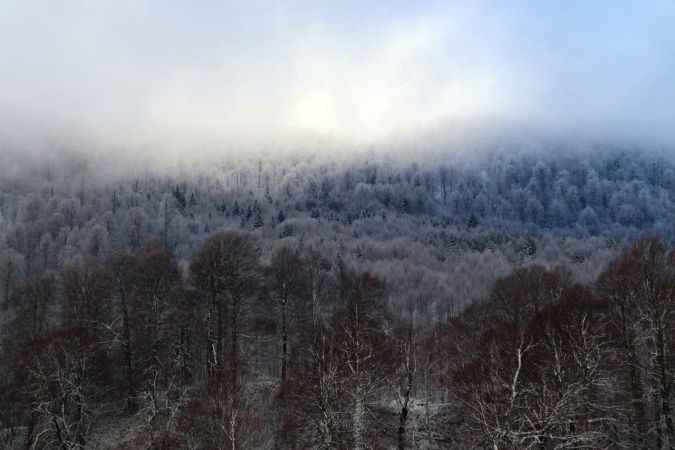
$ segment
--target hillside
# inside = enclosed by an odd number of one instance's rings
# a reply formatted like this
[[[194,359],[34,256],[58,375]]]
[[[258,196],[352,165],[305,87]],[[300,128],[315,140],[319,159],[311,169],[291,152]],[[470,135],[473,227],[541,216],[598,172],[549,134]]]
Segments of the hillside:
[[[675,168],[668,159],[639,152],[605,150],[601,157],[556,157],[530,152],[495,153],[480,158],[405,164],[381,157],[343,161],[307,157],[283,164],[264,158],[170,172],[148,170],[136,177],[105,177],[100,167],[82,160],[30,167],[3,179],[0,200],[0,291],[3,311],[2,334],[3,412],[0,419],[8,443],[32,442],[38,448],[217,448],[224,441],[241,448],[311,448],[316,446],[369,445],[382,449],[408,442],[428,449],[475,445],[501,432],[492,421],[506,418],[495,399],[503,376],[524,384],[518,421],[526,420],[533,396],[554,395],[542,411],[554,427],[579,414],[577,403],[622,374],[613,368],[623,349],[613,335],[616,295],[644,295],[619,287],[651,272],[669,287]],[[620,394],[603,392],[597,411],[584,412],[599,425],[554,437],[567,445],[637,439],[633,432],[604,422],[601,408],[620,408]],[[567,372],[554,392],[539,362],[562,350]],[[510,438],[537,443],[543,432],[521,422]],[[645,385],[650,379],[652,359],[641,362]],[[649,313],[638,303],[630,303],[638,316]],[[660,236],[664,241],[634,241],[642,236]],[[649,332],[638,320],[634,333]],[[593,366],[576,367],[582,356]],[[527,381],[518,379],[527,362]]]

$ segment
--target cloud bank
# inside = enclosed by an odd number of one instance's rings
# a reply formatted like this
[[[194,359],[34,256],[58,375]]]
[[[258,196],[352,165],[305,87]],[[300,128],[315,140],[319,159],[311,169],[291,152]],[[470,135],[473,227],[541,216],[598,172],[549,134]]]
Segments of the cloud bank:
[[[652,1],[542,2],[517,1],[393,2],[350,1],[329,3],[304,1],[254,2],[126,0],[91,2],[83,0],[33,1],[6,0],[0,7],[0,139],[6,147],[42,148],[52,151],[68,146],[106,154],[151,155],[169,159],[231,153],[253,148],[277,148],[331,142],[337,146],[376,145],[403,135],[410,136],[469,122],[520,124],[545,132],[673,146],[675,139],[675,2],[665,0]]]

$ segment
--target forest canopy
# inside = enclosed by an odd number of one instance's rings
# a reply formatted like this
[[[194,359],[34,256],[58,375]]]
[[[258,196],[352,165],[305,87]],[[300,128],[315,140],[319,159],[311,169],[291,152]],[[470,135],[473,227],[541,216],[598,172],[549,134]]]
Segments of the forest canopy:
[[[420,163],[395,163],[383,157],[349,160],[306,157],[284,163],[262,157],[172,173],[147,171],[137,176],[100,177],[98,167],[84,160],[36,165],[18,175],[5,174],[0,192],[0,305],[2,309],[0,360],[0,439],[11,448],[364,448],[661,448],[673,441],[672,404],[675,262],[671,241],[675,210],[675,167],[666,157],[608,148],[592,157],[496,152],[479,157]]]

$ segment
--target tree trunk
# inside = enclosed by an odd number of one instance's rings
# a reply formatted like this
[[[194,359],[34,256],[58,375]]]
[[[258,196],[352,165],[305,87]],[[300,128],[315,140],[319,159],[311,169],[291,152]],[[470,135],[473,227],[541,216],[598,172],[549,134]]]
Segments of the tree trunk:
[[[230,425],[230,434],[231,450],[235,450],[237,449],[236,428],[236,410],[232,409],[234,410],[231,412]]]
[[[637,442],[641,448],[645,448],[644,445],[646,433],[644,404],[643,403],[643,395],[641,379],[639,371],[637,357],[632,339],[632,334],[629,330],[630,319],[628,317],[625,303],[620,303],[620,316],[622,331],[623,345],[628,359],[629,373],[628,372],[630,391],[629,396],[633,415],[632,419],[638,434]]]
[[[668,376],[668,371],[666,367],[667,361],[666,355],[667,349],[665,339],[665,330],[660,327],[657,338],[658,351],[657,355],[659,367],[660,383],[661,385],[659,391],[661,399],[661,413],[663,416],[665,424],[665,439],[661,439],[665,444],[665,448],[671,450],[675,450],[675,438],[674,434],[670,403],[670,394],[671,382]],[[659,416],[659,434],[662,434],[661,416]]]
[[[316,283],[313,279],[312,284],[312,323],[314,328],[316,329],[318,321],[318,295],[316,285]]]
[[[636,358],[633,352],[631,350],[630,363],[630,391],[633,413],[633,417],[638,433],[640,442],[644,442],[644,438],[646,434],[645,419],[645,415],[642,390],[641,379],[637,365]]]
[[[282,302],[282,359],[281,376],[282,382],[286,382],[287,378],[288,347],[288,335],[287,312],[287,301],[285,298]]]
[[[404,450],[406,447],[405,431],[408,414],[408,408],[406,403],[401,409],[399,417],[398,440],[398,446],[399,450]]]
[[[365,431],[365,407],[362,395],[362,390],[360,386],[357,386],[353,414],[353,444],[354,450],[361,450],[365,449],[364,435]]]
[[[239,307],[240,301],[238,297],[234,295],[233,299],[231,325],[231,352],[232,374],[232,385],[235,396],[238,391],[239,379],[239,334],[238,323]]]
[[[431,372],[433,361],[431,353],[429,353],[427,357],[427,362],[425,370],[425,378],[424,382],[425,386],[425,422],[427,446],[431,446],[431,417],[430,412],[429,405],[431,401],[431,379]]]
[[[128,302],[126,293],[123,288],[120,293],[123,319],[123,333],[124,345],[123,345],[125,357],[126,368],[126,376],[129,405],[130,409],[135,409],[135,405],[131,404],[134,393],[133,372],[132,355],[131,336],[129,319]]]
[[[215,359],[215,368],[220,375],[221,369],[223,352],[224,326],[224,317],[223,310],[224,306],[222,302],[217,299],[217,295],[213,294],[213,308],[217,314],[216,333],[216,349],[214,357]]]

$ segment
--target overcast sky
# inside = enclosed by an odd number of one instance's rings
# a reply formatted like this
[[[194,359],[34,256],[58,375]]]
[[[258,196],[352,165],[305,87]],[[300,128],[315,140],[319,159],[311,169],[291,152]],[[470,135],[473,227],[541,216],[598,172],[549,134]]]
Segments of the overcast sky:
[[[384,1],[292,1],[62,0],[0,0],[0,132],[5,142],[54,146],[83,145],[105,149],[129,149],[146,151],[199,152],[206,149],[278,145],[318,136],[338,142],[365,143],[382,142],[392,136],[488,118],[492,123],[520,123],[557,133],[585,133],[598,138],[635,139],[669,145],[675,144],[675,0],[444,1],[440,2]]]

